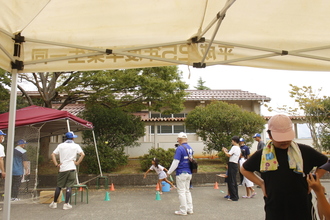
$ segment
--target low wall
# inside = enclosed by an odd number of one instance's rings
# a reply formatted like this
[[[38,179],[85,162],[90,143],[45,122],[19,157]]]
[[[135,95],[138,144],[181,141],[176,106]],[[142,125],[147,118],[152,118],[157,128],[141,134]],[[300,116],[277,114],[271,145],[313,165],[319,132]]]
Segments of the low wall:
[[[143,186],[156,185],[158,178],[158,174],[148,174],[146,179],[143,178],[144,174],[109,174],[104,176],[107,176],[110,184],[112,183],[116,186]],[[193,174],[192,185],[214,184],[216,182],[220,183],[224,183],[224,178],[216,176],[220,172],[213,172],[209,173],[197,173]],[[56,187],[56,181],[57,175],[43,175],[38,177],[38,188],[49,188]],[[80,183],[86,184],[90,188],[96,188],[97,175],[80,175],[79,178]],[[326,173],[321,179],[330,179],[330,174]],[[104,183],[104,179],[100,179],[100,185]],[[172,174],[173,179],[175,180],[175,175]],[[237,175],[237,181],[239,181],[239,175]]]

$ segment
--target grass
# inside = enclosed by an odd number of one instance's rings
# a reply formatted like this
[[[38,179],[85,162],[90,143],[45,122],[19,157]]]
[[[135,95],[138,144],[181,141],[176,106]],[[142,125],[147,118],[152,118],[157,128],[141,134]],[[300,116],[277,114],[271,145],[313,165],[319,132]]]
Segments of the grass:
[[[219,159],[198,159],[198,173],[217,172],[224,172],[226,171],[225,166]],[[112,172],[110,173],[115,174],[143,174],[144,172],[141,168],[139,159],[129,159],[127,165],[120,166]],[[39,175],[54,175],[58,173],[58,168],[54,166],[52,161],[50,160],[39,165],[38,171]],[[165,168],[169,169],[169,166]]]

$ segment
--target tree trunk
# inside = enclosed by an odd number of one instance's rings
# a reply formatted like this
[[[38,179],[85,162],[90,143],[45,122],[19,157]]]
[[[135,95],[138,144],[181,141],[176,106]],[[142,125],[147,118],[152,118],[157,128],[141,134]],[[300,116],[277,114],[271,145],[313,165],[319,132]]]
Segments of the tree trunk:
[[[48,161],[51,157],[50,156],[51,152],[49,152],[49,149],[50,137],[45,137],[40,139],[40,148],[39,155],[42,159],[43,157],[44,162]]]

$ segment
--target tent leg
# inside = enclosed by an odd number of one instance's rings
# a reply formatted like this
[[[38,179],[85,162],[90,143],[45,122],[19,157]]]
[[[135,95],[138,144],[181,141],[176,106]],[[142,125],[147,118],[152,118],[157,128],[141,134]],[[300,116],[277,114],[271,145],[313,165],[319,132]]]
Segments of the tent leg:
[[[95,149],[98,162],[100,174],[100,176],[104,176],[103,175],[100,162],[98,151],[96,142],[95,133],[93,129],[92,131],[94,142]]]
[[[6,169],[5,188],[4,204],[3,213],[3,217],[2,219],[6,220],[10,220],[11,197],[12,179],[12,170],[14,146],[15,129],[16,113],[17,91],[17,82],[18,76],[17,69],[13,69],[12,72],[12,81],[10,97],[9,117],[8,126],[7,143],[6,162],[5,171]]]

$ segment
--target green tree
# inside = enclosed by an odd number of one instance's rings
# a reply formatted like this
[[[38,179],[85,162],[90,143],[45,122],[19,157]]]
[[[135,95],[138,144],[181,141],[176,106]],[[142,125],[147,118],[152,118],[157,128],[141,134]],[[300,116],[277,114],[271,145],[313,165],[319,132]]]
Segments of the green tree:
[[[261,132],[264,128],[265,121],[263,117],[254,113],[242,109],[237,105],[219,101],[213,101],[212,103],[204,107],[202,106],[198,106],[188,114],[185,123],[188,128],[197,129],[196,134],[201,137],[205,145],[207,146],[205,150],[208,151],[214,150],[221,151],[221,147],[227,147],[231,146],[231,138],[236,135],[241,137],[243,134],[247,142],[252,141],[252,137],[254,133]]]
[[[41,98],[42,102],[37,102],[18,84],[18,88],[22,93],[29,105],[39,105],[51,108],[53,101],[61,102],[59,110],[63,109],[66,105],[78,101],[101,103],[109,108],[119,108],[127,112],[135,112],[145,109],[168,113],[173,113],[180,112],[183,108],[184,97],[186,96],[185,89],[189,87],[181,79],[181,73],[176,66],[168,66],[164,67],[158,67],[138,69],[116,70],[86,71],[88,72],[39,72],[41,73],[20,74],[19,78],[23,81],[30,83],[37,89]],[[2,84],[10,86],[10,73],[4,73],[4,78]],[[43,150],[45,154],[44,157],[48,158],[48,149]],[[66,94],[62,98],[60,94]],[[44,148],[48,148],[46,144],[45,143]]]
[[[109,108],[100,104],[93,103],[86,105],[86,110],[83,112],[82,117],[93,123],[101,166],[103,172],[109,172],[116,168],[119,165],[127,164],[127,156],[124,151],[124,147],[129,146],[133,147],[140,145],[137,143],[137,139],[144,136],[144,124],[139,117],[133,115],[125,112],[118,108],[114,109]],[[87,145],[84,149],[87,156],[84,160],[83,171],[90,173],[97,173],[99,172],[97,159],[95,150],[93,134],[89,131],[85,131],[83,134],[84,143]]]
[[[200,77],[197,83],[197,86],[195,87],[194,88],[198,90],[210,90],[210,88],[205,86],[204,87],[205,81],[203,81],[201,77]]]
[[[290,84],[291,87],[290,96],[300,106],[296,108],[288,106],[284,106],[278,109],[287,113],[290,115],[301,115],[305,116],[305,120],[301,122],[305,122],[311,132],[311,136],[313,141],[313,145],[317,150],[322,151],[322,147],[320,141],[320,137],[326,135],[321,132],[326,132],[326,128],[328,124],[329,120],[330,106],[328,101],[329,97],[325,96],[320,96],[319,94],[322,89],[318,89],[315,92],[311,86],[306,86],[300,87]]]

